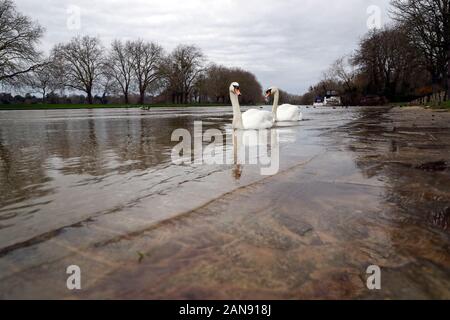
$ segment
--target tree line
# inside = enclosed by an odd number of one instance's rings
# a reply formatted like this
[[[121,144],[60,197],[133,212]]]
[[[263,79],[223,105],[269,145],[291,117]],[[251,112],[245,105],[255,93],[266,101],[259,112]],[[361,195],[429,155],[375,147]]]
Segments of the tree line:
[[[261,85],[252,73],[238,68],[229,68],[209,63],[201,49],[194,45],[180,44],[168,54],[159,43],[140,39],[124,41],[115,39],[106,49],[99,38],[88,36],[77,36],[67,42],[56,44],[46,57],[37,47],[44,33],[44,29],[40,25],[18,12],[12,0],[0,0],[0,84],[4,87],[29,91],[25,97],[1,94],[0,103],[15,103],[28,99],[46,103],[59,103],[86,102],[90,104],[115,102],[144,104],[149,102],[183,104],[194,103],[228,103],[227,88],[232,81],[239,81],[245,89],[243,103],[255,104],[263,102]],[[31,95],[39,93],[40,99]],[[82,91],[84,98],[79,95]]]
[[[341,95],[343,103],[352,105],[377,104],[382,104],[388,101],[410,101],[419,97],[424,97],[429,100],[433,96],[437,96],[440,101],[450,99],[450,0],[391,0],[391,12],[394,22],[390,25],[383,28],[370,31],[361,40],[357,50],[348,56],[336,60],[318,83],[310,87],[308,92],[301,99],[302,104],[311,104],[317,96],[325,96],[328,91],[336,91]]]

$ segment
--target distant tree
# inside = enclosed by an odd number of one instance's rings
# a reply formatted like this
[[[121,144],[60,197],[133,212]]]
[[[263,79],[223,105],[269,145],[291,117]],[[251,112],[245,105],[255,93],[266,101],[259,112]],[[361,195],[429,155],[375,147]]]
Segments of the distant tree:
[[[204,66],[205,60],[203,53],[198,47],[190,45],[179,45],[164,61],[162,65],[162,69],[167,85],[168,90],[172,93],[173,101],[181,103],[188,103],[194,87],[198,78],[205,70]]]
[[[349,62],[351,58],[345,57],[341,57],[334,62],[329,70],[329,74],[332,79],[338,82],[342,83],[346,91],[353,91],[355,88],[355,79],[357,74],[355,69],[353,65]]]
[[[339,58],[334,62],[326,73],[325,79],[334,84],[332,91],[337,91],[340,95],[344,103],[352,105],[357,104],[358,94],[360,90],[357,85],[356,80],[359,75],[351,58],[345,56],[340,58]]]
[[[335,81],[337,80],[330,79],[326,74],[324,74],[324,78],[315,85],[314,85],[309,88],[308,95],[307,97],[311,97],[310,98],[309,102],[312,103],[316,97],[322,97],[326,95],[328,91],[335,91],[340,92],[342,87],[340,86],[342,85]],[[303,104],[308,104],[310,103],[305,103],[303,100]]]
[[[135,59],[139,54],[133,54],[134,47],[131,41],[123,43],[119,40],[114,40],[111,45],[110,53],[107,59],[105,71],[108,76],[111,77],[119,88],[124,97],[125,104],[129,104],[129,93],[130,93],[134,69],[142,70],[140,66],[135,66]],[[137,78],[145,77],[144,72],[138,72],[140,76]],[[145,85],[145,80],[140,81]]]
[[[288,92],[281,89],[279,89],[279,103],[282,104],[286,103],[289,104],[298,105],[302,104],[301,98],[303,98],[301,96],[292,94]],[[270,103],[274,102],[272,101],[273,97],[272,95]]]
[[[205,90],[207,97],[208,95],[209,100],[218,103],[224,103],[229,102],[229,86],[231,82],[238,82],[241,86],[242,93],[241,100],[242,104],[258,104],[263,102],[262,89],[261,85],[256,78],[255,75],[248,71],[238,68],[228,68],[224,66],[212,64],[207,69],[204,76]]]
[[[362,39],[357,50],[350,56],[337,59],[324,74],[321,81],[315,85],[310,87],[309,91],[302,98],[302,103],[311,103],[317,97],[323,97],[330,91],[338,92],[344,104],[353,105],[361,104],[363,100],[370,104],[386,103],[386,99],[391,101],[408,99],[415,96],[415,91],[430,81],[429,73],[424,68],[424,57],[414,44],[412,44],[408,36],[407,30],[404,25],[395,24],[379,30],[370,31]]]
[[[450,0],[392,0],[391,3],[393,7],[393,17],[405,27],[411,43],[419,49],[425,59],[427,68],[431,75],[433,84],[442,84],[445,88],[447,92],[447,97],[450,98]]]
[[[163,54],[163,48],[159,45],[152,42],[148,43],[141,40],[130,42],[128,48],[125,50],[129,50],[130,56],[129,58],[132,63],[132,67],[139,92],[139,103],[144,105],[146,92],[161,78],[160,65]]]
[[[108,95],[115,91],[115,84],[114,80],[107,74],[103,74],[98,81],[99,83],[98,88],[99,86],[99,93],[101,94],[100,99],[101,104],[107,104],[108,102]]]
[[[312,92],[308,91],[310,92],[306,92],[305,94],[301,96],[300,100],[300,104],[303,105],[312,105],[314,102],[315,97]]]
[[[89,104],[93,104],[93,91],[97,81],[104,72],[104,64],[103,49],[99,39],[94,37],[85,36],[83,37],[74,37],[69,43],[56,45],[53,51],[54,58],[64,76],[64,86],[85,92]]]
[[[405,95],[412,88],[419,74],[425,72],[422,68],[423,62],[422,56],[418,54],[417,50],[410,42],[402,26],[394,26],[371,32],[362,40],[353,60],[354,64],[358,66],[359,70],[368,77],[369,92],[385,96],[392,100],[399,96]]]
[[[228,98],[229,92],[229,84],[234,81],[231,78],[231,70],[223,66],[213,64],[207,68],[205,75],[206,81],[205,79],[206,92],[213,102],[219,103],[220,102],[225,103]]]
[[[52,58],[48,58],[43,61],[41,65],[31,72],[30,76],[24,81],[32,90],[40,93],[42,97],[42,102],[46,102],[47,94],[51,93],[58,89],[62,88],[60,79],[58,71]]]
[[[40,66],[39,58],[41,54],[37,48],[39,41],[43,34],[43,28],[29,18],[16,11],[16,8],[13,2],[9,0],[0,0],[0,82],[6,82],[34,70]]]
[[[194,102],[200,103],[207,99],[207,78],[205,73],[202,73],[197,79],[194,85],[192,92]]]
[[[242,97],[241,95],[241,100],[243,104],[251,104],[251,105],[263,103],[264,99],[263,94],[263,89],[261,85],[256,78],[254,74],[248,71],[238,68],[230,69],[230,77],[231,81],[235,81],[239,83],[241,87]]]

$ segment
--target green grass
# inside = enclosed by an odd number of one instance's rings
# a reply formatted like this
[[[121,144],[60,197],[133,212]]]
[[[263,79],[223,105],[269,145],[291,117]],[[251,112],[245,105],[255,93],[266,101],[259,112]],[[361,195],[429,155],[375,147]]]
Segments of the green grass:
[[[450,110],[450,101],[445,101],[441,103],[432,103],[427,105],[426,107],[429,108],[437,110]]]
[[[225,104],[157,104],[135,105],[113,104],[91,104],[93,105],[85,104],[11,104],[9,105],[0,105],[0,110],[36,110],[59,109],[92,109],[115,108],[139,108],[143,107],[148,108],[155,108],[178,107],[219,107],[228,106]]]
[[[442,103],[437,107],[440,109],[445,109],[450,110],[450,100],[446,101]]]
[[[435,103],[436,104],[427,104],[422,106],[426,108],[450,110],[450,100],[448,101],[446,101],[439,104]],[[390,105],[397,107],[406,107],[410,106],[410,103],[408,102],[405,102],[401,103],[393,103]]]

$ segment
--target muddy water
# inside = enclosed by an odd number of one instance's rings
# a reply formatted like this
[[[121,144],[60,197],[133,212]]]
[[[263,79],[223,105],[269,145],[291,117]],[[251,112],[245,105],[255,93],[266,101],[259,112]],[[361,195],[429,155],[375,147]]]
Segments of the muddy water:
[[[448,230],[450,198],[450,142],[449,114],[419,110],[359,109],[303,109],[306,120],[301,125],[278,128],[281,172],[271,177],[262,177],[258,166],[217,165],[213,166],[194,165],[176,166],[170,162],[170,135],[175,128],[192,129],[193,121],[202,119],[205,128],[220,128],[225,138],[231,134],[229,109],[201,109],[142,111],[136,110],[57,111],[9,112],[0,114],[1,187],[0,204],[0,297],[5,298],[231,298],[329,299],[342,298],[450,298],[450,238]],[[67,290],[65,268],[74,263],[82,268],[83,291],[74,293]],[[382,268],[382,291],[367,290],[365,269],[374,264]],[[227,144],[224,154],[231,152],[232,146]]]

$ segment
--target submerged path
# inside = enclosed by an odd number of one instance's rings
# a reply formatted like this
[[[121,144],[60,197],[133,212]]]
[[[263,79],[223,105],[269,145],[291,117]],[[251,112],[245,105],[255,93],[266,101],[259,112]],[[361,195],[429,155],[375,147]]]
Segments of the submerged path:
[[[130,226],[130,232],[110,236],[105,240],[89,242],[88,246],[80,245],[87,242],[81,236],[91,237],[102,228],[108,229],[108,224],[88,224],[72,237],[63,230],[60,235],[24,248],[24,252],[6,252],[0,259],[3,270],[1,298],[106,298],[245,299],[291,299],[450,298],[450,113],[440,113],[417,109],[362,109],[355,119],[336,128],[327,127],[315,134],[322,148],[296,164],[283,169],[278,175],[246,184],[198,208],[143,228]],[[70,293],[65,287],[65,268],[74,263],[82,268],[83,290]],[[369,291],[366,286],[366,267],[377,264],[382,269],[382,291]]]

